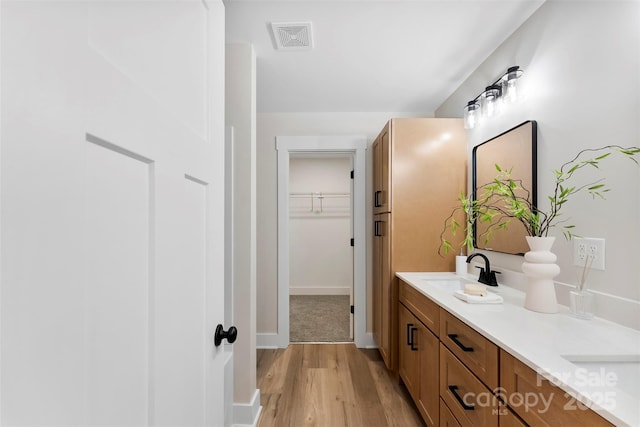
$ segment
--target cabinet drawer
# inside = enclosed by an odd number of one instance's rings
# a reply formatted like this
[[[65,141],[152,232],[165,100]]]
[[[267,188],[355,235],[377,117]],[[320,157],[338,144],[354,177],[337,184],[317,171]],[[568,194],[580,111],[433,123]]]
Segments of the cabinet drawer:
[[[470,327],[442,308],[440,314],[440,339],[474,374],[492,390],[495,390],[498,386],[498,360],[499,348]]]
[[[434,302],[411,286],[399,279],[399,300],[426,326],[437,336],[439,335],[439,306]]]
[[[500,360],[501,358],[500,369],[501,385],[507,401],[512,410],[516,413],[529,425],[542,426],[609,426],[613,425],[596,413],[580,404],[567,393],[541,377],[533,370],[504,350],[501,350]],[[536,396],[536,399],[526,399],[527,396]]]
[[[476,378],[471,371],[464,366],[445,346],[440,344],[440,396],[455,417],[462,426],[469,426],[498,427],[498,399],[487,389],[485,385]]]

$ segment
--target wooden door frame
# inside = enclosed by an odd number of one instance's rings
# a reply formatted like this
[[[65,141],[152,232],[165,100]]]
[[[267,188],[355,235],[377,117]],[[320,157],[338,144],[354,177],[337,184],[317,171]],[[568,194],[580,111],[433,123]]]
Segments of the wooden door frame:
[[[354,222],[353,237],[355,241],[354,249],[353,292],[355,309],[354,318],[354,342],[357,347],[367,347],[366,329],[367,313],[366,284],[366,231],[365,198],[366,166],[365,159],[366,135],[347,135],[345,136],[276,136],[276,143],[278,166],[278,267],[278,305],[277,309],[278,317],[277,346],[281,348],[288,348],[290,331],[289,318],[289,281],[290,277],[289,234],[289,162],[291,153],[341,153],[353,155],[354,182],[353,201],[354,208],[352,213]]]

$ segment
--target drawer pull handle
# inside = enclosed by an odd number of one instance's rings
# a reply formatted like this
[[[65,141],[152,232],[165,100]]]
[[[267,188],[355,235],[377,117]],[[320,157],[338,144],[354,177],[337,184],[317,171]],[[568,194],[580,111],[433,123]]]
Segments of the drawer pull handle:
[[[374,207],[381,207],[382,205],[380,204],[379,197],[382,192],[382,191],[377,190],[379,191],[375,191],[374,196]]]
[[[449,385],[448,388],[462,407],[463,407],[464,410],[474,410],[476,406],[472,405],[467,405],[457,392],[458,386],[454,385]]]
[[[408,346],[412,346],[412,340],[410,337],[410,331],[412,326],[413,328],[413,324],[409,323],[407,325],[407,335],[406,333],[407,339],[407,344]]]
[[[457,334],[448,334],[448,337],[458,346],[465,352],[472,352],[475,350],[471,347],[467,347],[462,343],[459,341],[457,337],[458,337]]]
[[[410,338],[410,345],[411,351],[418,351],[418,347],[414,347],[415,342],[414,341],[414,332],[417,331],[417,328],[413,327],[411,327]]]

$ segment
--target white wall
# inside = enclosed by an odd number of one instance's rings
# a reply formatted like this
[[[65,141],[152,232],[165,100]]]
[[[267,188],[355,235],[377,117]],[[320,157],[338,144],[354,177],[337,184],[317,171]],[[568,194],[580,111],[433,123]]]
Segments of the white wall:
[[[277,332],[277,220],[277,153],[275,147],[275,136],[334,135],[366,134],[368,145],[374,140],[388,119],[395,117],[433,117],[433,113],[405,113],[382,112],[378,113],[261,113],[257,115],[257,144],[256,148],[257,162],[257,271],[259,280],[257,284],[257,333],[272,334]],[[368,151],[367,156],[367,222],[371,223],[371,194],[370,181],[371,159]],[[367,274],[367,331],[371,331],[371,287],[370,270]],[[366,259],[370,260],[370,239],[367,243],[368,252]]]
[[[234,278],[234,321],[238,331],[238,338],[234,346],[234,404],[249,405],[255,401],[256,391],[256,205],[256,156],[256,121],[256,93],[255,89],[256,73],[256,59],[253,47],[247,44],[227,44],[226,49],[226,124],[233,127],[234,139],[234,204],[233,208],[234,224],[233,234],[234,256],[233,274]]]
[[[463,106],[511,65],[520,65],[524,70],[523,83],[527,91],[527,99],[486,125],[469,132],[469,149],[529,118],[538,121],[538,199],[545,210],[547,197],[553,189],[554,171],[584,148],[615,144],[640,147],[640,1],[547,1],[530,19],[490,56],[435,113],[442,117],[461,117]],[[610,159],[594,177],[605,177],[612,190],[605,201],[592,200],[586,195],[575,196],[563,209],[563,215],[576,225],[576,234],[606,239],[606,271],[592,271],[588,286],[598,293],[596,313],[601,316],[640,329],[640,272],[638,268],[637,241],[640,236],[640,168],[628,160]],[[566,304],[568,287],[561,284],[576,284],[579,268],[572,265],[572,242],[565,241],[560,231],[555,231],[557,238],[554,247],[562,272],[556,279],[560,302]],[[495,264],[519,271],[523,258],[491,253],[490,257]]]
[[[289,290],[291,295],[350,295],[353,285],[353,250],[350,244],[351,233],[350,180],[351,157],[329,158],[322,156],[299,158],[291,157],[289,170],[290,210],[289,222],[290,230],[290,275]],[[322,193],[329,195],[322,199],[312,193]]]

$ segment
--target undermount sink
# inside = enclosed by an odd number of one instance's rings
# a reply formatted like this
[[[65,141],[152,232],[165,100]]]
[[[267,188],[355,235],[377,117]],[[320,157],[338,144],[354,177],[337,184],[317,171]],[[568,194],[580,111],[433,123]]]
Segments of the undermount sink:
[[[640,354],[636,355],[586,355],[576,356],[566,355],[562,357],[578,367],[580,369],[573,373],[575,380],[595,387],[614,388],[627,393],[632,396],[640,400]]]
[[[450,291],[455,292],[456,290],[460,290],[464,289],[464,285],[470,283],[474,283],[473,281],[465,279],[461,277],[453,276],[435,276],[431,277],[425,278],[420,279],[432,286],[442,289],[446,291]]]

